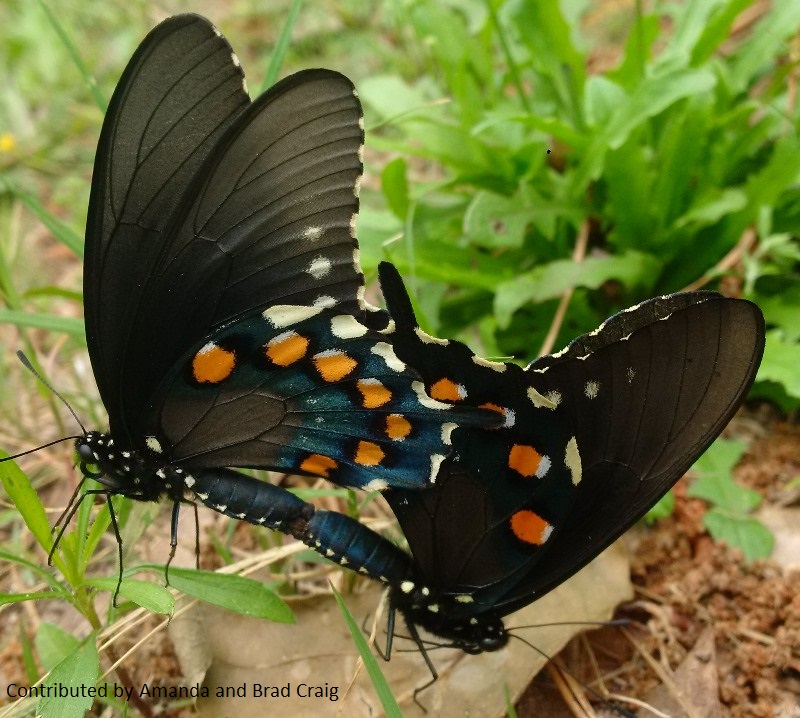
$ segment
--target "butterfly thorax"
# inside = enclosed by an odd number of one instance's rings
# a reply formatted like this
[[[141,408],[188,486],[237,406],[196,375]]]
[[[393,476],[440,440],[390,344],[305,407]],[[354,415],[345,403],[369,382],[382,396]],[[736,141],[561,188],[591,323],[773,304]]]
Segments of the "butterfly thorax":
[[[165,496],[177,502],[183,498],[185,482],[189,475],[181,469],[165,461],[165,457],[156,450],[149,447],[138,450],[127,449],[117,444],[114,438],[108,434],[93,431],[76,440],[76,449],[80,459],[80,469],[84,476],[95,479],[112,493],[143,501],[157,501]]]
[[[393,608],[402,614],[412,634],[419,627],[432,634],[449,642],[450,646],[471,654],[496,651],[504,647],[508,642],[509,637],[501,618],[490,611],[476,614],[465,609],[474,602],[470,594],[456,595],[443,595],[425,586],[418,585],[411,581],[406,581],[392,588],[390,595],[390,602]]]

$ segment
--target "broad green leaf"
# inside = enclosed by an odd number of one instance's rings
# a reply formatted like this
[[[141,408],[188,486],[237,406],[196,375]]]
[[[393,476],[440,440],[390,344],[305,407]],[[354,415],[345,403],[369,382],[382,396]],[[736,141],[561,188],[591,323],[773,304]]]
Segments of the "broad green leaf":
[[[631,94],[629,100],[617,108],[604,131],[605,140],[610,148],[615,149],[625,143],[632,132],[650,118],[657,116],[679,100],[696,95],[710,92],[716,83],[715,75],[708,69],[682,69],[672,71],[664,75],[648,78],[639,85]]]
[[[757,492],[737,484],[732,480],[732,471],[743,455],[747,447],[746,442],[717,440],[693,466],[693,471],[699,475],[691,484],[688,492],[690,496],[708,501],[728,511],[742,513],[746,513],[757,507],[763,499]]]
[[[175,600],[169,589],[155,583],[141,580],[124,578],[119,589],[119,594],[139,606],[152,612],[168,616],[174,612]],[[117,578],[107,577],[86,580],[86,584],[111,592],[117,591]]]
[[[27,477],[12,460],[0,463],[0,478],[6,493],[19,511],[26,525],[45,552],[49,551],[53,542],[50,526],[43,506],[38,496]],[[0,458],[9,456],[6,452],[0,451]]]
[[[637,252],[627,252],[624,256],[592,257],[578,263],[567,260],[559,260],[548,263],[522,275],[498,285],[495,297],[495,314],[500,327],[508,326],[514,312],[529,302],[538,302],[559,297],[566,291],[579,286],[596,288],[610,279],[617,279],[626,287],[640,286],[657,274],[659,262],[654,258]]]
[[[464,217],[464,232],[473,244],[487,248],[514,247],[522,246],[527,228],[532,221],[536,212],[535,208],[526,205],[520,196],[508,197],[489,192],[480,192],[475,195]]]
[[[54,668],[44,680],[43,685],[66,688],[68,694],[70,686],[86,692],[84,696],[75,697],[58,695],[40,699],[37,705],[37,712],[46,718],[82,718],[93,702],[93,698],[87,693],[94,689],[99,672],[99,660],[95,643],[95,634],[90,634],[79,647]]]
[[[254,616],[282,623],[294,623],[294,617],[289,607],[273,592],[261,582],[239,576],[205,571],[171,568],[169,574],[170,585],[188,595],[243,615]]]
[[[773,381],[782,385],[787,394],[795,398],[800,398],[800,357],[800,344],[793,342],[787,342],[780,330],[768,330],[766,336],[766,345],[765,354],[759,369],[757,377],[757,381]]]
[[[740,188],[711,188],[709,193],[703,197],[699,197],[686,213],[676,220],[675,225],[678,229],[692,225],[701,226],[713,225],[727,215],[744,209],[747,203],[746,193]]]
[[[716,541],[724,541],[733,547],[740,549],[744,554],[747,561],[752,561],[767,558],[771,555],[774,544],[774,536],[765,526],[755,519],[745,516],[733,514],[719,509],[710,509],[704,518],[704,525]]]
[[[38,627],[34,642],[38,656],[45,671],[50,671],[79,647],[80,641],[72,634],[49,622],[42,622]]]

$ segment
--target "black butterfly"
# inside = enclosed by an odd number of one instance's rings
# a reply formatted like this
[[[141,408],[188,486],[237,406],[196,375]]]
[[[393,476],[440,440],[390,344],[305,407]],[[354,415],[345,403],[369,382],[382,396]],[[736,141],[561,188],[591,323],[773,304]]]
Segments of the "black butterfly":
[[[397,358],[385,336],[368,327],[385,321],[385,315],[365,304],[354,230],[362,165],[363,121],[353,83],[335,71],[306,70],[281,81],[251,104],[242,71],[230,45],[205,18],[183,14],[164,21],[145,38],[126,68],[112,97],[97,149],[86,234],[84,287],[86,333],[90,359],[110,422],[110,433],[88,432],[75,441],[83,474],[102,483],[98,493],[151,501],[166,497],[173,502],[173,546],[179,503],[196,499],[217,511],[304,537],[314,508],[288,492],[226,468],[232,466],[276,469],[329,478],[339,484],[364,488],[425,487],[451,450],[449,435],[457,422],[483,425],[497,420],[483,412],[453,410],[428,396],[418,374]]]
[[[391,585],[389,642],[393,632],[395,612],[399,611],[421,650],[420,627],[468,653],[497,650],[509,641],[502,617],[540,598],[588,563],[645,513],[701,455],[732,417],[753,381],[763,352],[765,331],[762,313],[754,304],[708,292],[679,293],[650,300],[619,313],[557,354],[539,358],[526,368],[479,359],[462,343],[432,338],[419,329],[403,282],[393,266],[384,262],[380,269],[381,287],[395,323],[387,331],[399,357],[413,360],[432,397],[492,409],[505,418],[505,427],[495,430],[462,430],[454,435],[455,452],[429,490],[390,489],[384,494],[397,517],[410,547],[411,557],[385,539],[334,514],[320,517],[325,546],[336,558],[347,551],[347,563]]]

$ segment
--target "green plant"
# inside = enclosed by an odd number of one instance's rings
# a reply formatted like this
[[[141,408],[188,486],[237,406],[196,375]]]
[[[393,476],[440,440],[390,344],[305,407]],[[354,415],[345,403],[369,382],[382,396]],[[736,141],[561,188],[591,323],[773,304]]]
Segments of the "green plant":
[[[741,550],[748,561],[770,557],[774,541],[770,531],[749,514],[762,503],[762,496],[757,492],[732,482],[731,472],[747,449],[744,442],[718,440],[694,465],[693,470],[699,476],[689,487],[689,496],[705,500],[711,505],[703,520],[705,527],[713,537]]]
[[[381,132],[370,134],[370,144],[398,156],[381,173],[387,211],[368,214],[362,225],[362,244],[399,237],[384,248],[390,258],[415,277],[423,315],[432,329],[447,337],[477,325],[488,353],[530,361],[544,344],[558,303],[568,297],[570,306],[556,344],[589,329],[616,310],[647,297],[697,284],[713,287],[724,274],[735,276],[743,258],[751,262],[749,276],[772,274],[771,256],[752,254],[753,241],[796,228],[800,150],[789,82],[796,72],[786,44],[800,26],[800,6],[781,1],[762,14],[741,40],[727,41],[738,15],[754,2],[690,0],[680,5],[658,2],[621,16],[627,34],[621,54],[603,71],[591,73],[586,69],[599,61],[597,44],[576,21],[582,3],[505,2],[402,3],[420,80],[391,74],[360,82],[360,92]],[[763,277],[746,285],[753,297],[768,293]],[[783,264],[798,251],[793,235],[782,250]],[[767,212],[773,221],[759,224],[756,238],[749,232]],[[796,285],[796,276],[783,274],[782,284]],[[458,288],[444,292],[441,282]]]

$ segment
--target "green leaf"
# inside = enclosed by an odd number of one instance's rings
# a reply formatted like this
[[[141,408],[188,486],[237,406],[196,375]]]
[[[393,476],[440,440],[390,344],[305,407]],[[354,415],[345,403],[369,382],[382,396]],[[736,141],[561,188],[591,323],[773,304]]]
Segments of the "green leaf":
[[[693,471],[701,475],[689,487],[688,495],[715,504],[704,517],[704,524],[715,540],[723,540],[730,545],[743,551],[748,561],[768,556],[772,549],[773,539],[769,530],[747,514],[761,503],[761,495],[752,490],[738,485],[731,478],[732,470],[746,450],[746,442],[718,439],[694,465]]]
[[[382,190],[391,210],[397,218],[404,221],[408,215],[410,202],[408,181],[406,176],[407,166],[404,158],[397,158],[387,163],[381,175]]]
[[[645,514],[644,521],[649,524],[662,520],[670,516],[674,512],[675,502],[674,492],[669,491]]]
[[[11,190],[14,196],[26,205],[42,222],[53,234],[56,239],[69,249],[79,258],[83,259],[84,249],[84,239],[69,226],[56,217],[45,208],[37,198],[30,194],[12,186]]]
[[[7,494],[21,514],[26,525],[45,552],[49,552],[53,542],[50,526],[43,506],[38,496],[27,477],[13,461],[7,461],[0,464],[0,479]],[[6,452],[0,451],[0,458],[9,457]]]
[[[733,547],[740,549],[748,562],[766,558],[771,555],[774,544],[774,537],[768,529],[758,521],[749,517],[731,514],[720,509],[710,509],[704,517],[704,525],[716,541],[724,541]]]
[[[610,148],[615,149],[623,145],[634,130],[639,127],[647,120],[658,115],[681,99],[710,92],[716,84],[715,74],[708,69],[683,69],[672,71],[662,76],[649,78],[632,93],[629,100],[618,107],[605,129],[604,138]]]
[[[85,342],[84,337],[85,333],[83,320],[41,313],[34,313],[18,310],[0,309],[0,324],[7,323],[22,327],[29,327],[70,334]]]
[[[642,285],[646,279],[657,275],[659,264],[655,258],[637,252],[629,251],[622,256],[592,257],[578,263],[568,260],[555,260],[511,280],[501,282],[497,287],[494,306],[498,324],[501,328],[508,326],[515,311],[529,302],[538,302],[559,297],[565,292],[578,286],[597,288],[610,279],[616,279],[628,288]]]
[[[766,347],[764,357],[757,376],[757,381],[773,381],[782,385],[787,394],[795,398],[800,398],[800,372],[798,368],[800,364],[800,344],[792,342],[786,342],[780,330],[769,330],[766,335]]]
[[[95,643],[95,635],[91,633],[78,648],[57,665],[43,681],[43,685],[69,691],[70,686],[86,692],[94,690],[99,671],[99,660]],[[65,697],[57,695],[39,699],[36,712],[46,718],[82,718],[92,705],[93,699],[89,694],[79,697]]]
[[[80,642],[74,635],[51,623],[43,622],[38,627],[34,640],[35,647],[44,670],[48,672],[79,648]]]
[[[734,188],[711,188],[708,194],[697,199],[684,215],[676,220],[675,228],[683,228],[690,225],[701,226],[709,226],[717,223],[725,216],[739,211],[745,208],[747,204],[747,195],[742,189]]]
[[[277,82],[279,74],[289,48],[291,40],[292,31],[299,15],[302,4],[302,0],[293,0],[286,16],[286,21],[284,23],[277,41],[270,56],[270,61],[262,85],[259,90],[259,95],[263,93],[270,87]]]
[[[692,470],[700,476],[691,483],[688,492],[689,496],[705,500],[731,512],[747,513],[758,506],[762,499],[759,493],[738,485],[731,478],[733,469],[747,450],[747,444],[742,441],[717,440],[695,463]]]
[[[536,213],[535,209],[526,205],[520,196],[508,197],[489,192],[478,192],[464,215],[464,232],[474,245],[490,248],[511,247],[521,247],[528,227]]]
[[[402,714],[391,690],[382,672],[374,655],[367,642],[361,629],[351,614],[339,593],[332,587],[333,594],[365,666],[381,703],[387,718],[402,718]]]
[[[283,623],[294,623],[294,617],[289,607],[273,592],[259,581],[239,576],[205,571],[171,568],[169,574],[170,585],[188,595],[243,615],[252,616]]]
[[[133,579],[123,579],[119,591],[120,595],[138,605],[154,613],[165,615],[171,615],[174,611],[175,603],[174,598],[169,589],[152,582]],[[111,592],[117,591],[117,578],[108,578],[87,579],[86,584]]]

